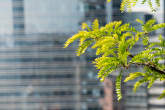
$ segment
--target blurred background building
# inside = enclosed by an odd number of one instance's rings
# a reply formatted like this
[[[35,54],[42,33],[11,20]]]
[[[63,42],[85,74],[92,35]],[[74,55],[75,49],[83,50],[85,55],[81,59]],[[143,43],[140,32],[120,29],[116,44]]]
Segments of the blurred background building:
[[[134,25],[138,25],[133,22],[136,17],[140,18],[145,21],[153,17],[153,16],[145,12],[137,12],[129,14],[121,14],[119,9],[120,7],[120,0],[113,0],[113,2],[107,4],[105,0],[1,0],[0,3],[0,77],[0,110],[163,110],[165,100],[161,101],[162,105],[158,102],[158,106],[153,100],[153,96],[157,96],[159,93],[153,93],[153,89],[149,92],[143,87],[135,94],[131,93],[132,84],[133,82],[128,83],[123,90],[124,98],[119,104],[116,100],[116,96],[112,85],[113,85],[114,80],[106,80],[104,85],[97,80],[96,75],[97,72],[90,62],[95,58],[95,56],[92,51],[88,50],[88,54],[81,57],[76,57],[75,52],[75,46],[65,49],[63,47],[64,42],[71,36],[79,30],[82,22],[86,22],[90,25],[95,18],[99,19],[101,25],[105,25],[107,22],[115,20],[122,20],[125,22],[130,22]],[[141,45],[137,45],[136,49],[142,49]],[[158,86],[154,86],[162,89],[162,85]],[[130,70],[134,72],[134,69]],[[109,103],[105,102],[109,101]],[[156,107],[158,108],[151,108]]]
[[[63,45],[67,38],[71,36],[80,29],[80,23],[84,21],[91,23],[95,17],[99,18],[103,26],[106,22],[105,1],[98,2],[74,0],[6,0],[2,0],[0,3],[2,5],[3,9],[1,17],[2,19],[1,30],[4,29],[1,33],[1,38],[0,57],[0,94],[1,98],[0,103],[0,109],[5,110],[100,110],[99,99],[103,94],[102,86],[96,78],[96,71],[88,62],[93,58],[84,57],[80,59],[75,56],[75,48],[64,49]],[[100,14],[95,12],[100,11]]]

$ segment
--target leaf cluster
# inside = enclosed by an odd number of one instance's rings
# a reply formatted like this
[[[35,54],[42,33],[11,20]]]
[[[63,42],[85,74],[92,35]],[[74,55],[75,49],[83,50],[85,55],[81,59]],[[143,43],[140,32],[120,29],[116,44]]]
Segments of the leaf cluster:
[[[158,7],[160,7],[160,0],[154,0],[154,2],[151,0],[122,0],[120,8],[120,9],[123,13],[125,10],[131,10],[132,6],[133,7],[139,2],[142,4],[148,4],[148,5],[153,12],[156,11],[157,6]],[[107,0],[107,2],[111,2],[113,0]],[[155,3],[155,8],[154,6]]]
[[[160,62],[165,58],[165,40],[160,34],[159,38],[159,42],[150,42],[150,36],[149,36],[151,32],[165,27],[165,23],[157,24],[155,24],[155,20],[153,19],[150,20],[145,23],[139,19],[135,20],[142,25],[141,26],[142,31],[139,31],[134,28],[136,27],[131,26],[129,23],[123,24],[122,21],[117,21],[111,22],[102,27],[99,26],[99,22],[96,18],[93,23],[91,27],[86,24],[87,23],[82,23],[82,30],[77,33],[67,40],[65,44],[65,48],[69,46],[73,42],[78,40],[79,42],[77,50],[77,55],[79,56],[84,53],[86,52],[87,48],[95,49],[97,57],[93,62],[96,67],[99,71],[97,75],[98,75],[98,78],[102,81],[111,74],[111,73],[121,69],[121,68],[126,69],[127,69],[132,65],[134,65],[139,66],[144,68],[144,72],[139,72],[129,73],[128,77],[123,81],[126,82],[130,80],[134,80],[136,78],[140,77],[140,80],[137,81],[134,85],[134,86],[133,90],[136,91],[138,87],[144,83],[148,83],[148,88],[150,88],[155,81],[158,80],[165,80],[165,65]],[[121,74],[117,77],[116,82],[116,91],[118,95],[118,100],[122,99],[121,88],[121,80],[122,74]],[[131,53],[131,51],[135,45],[140,42],[144,44],[142,45],[146,47],[146,48],[138,53],[136,54]]]

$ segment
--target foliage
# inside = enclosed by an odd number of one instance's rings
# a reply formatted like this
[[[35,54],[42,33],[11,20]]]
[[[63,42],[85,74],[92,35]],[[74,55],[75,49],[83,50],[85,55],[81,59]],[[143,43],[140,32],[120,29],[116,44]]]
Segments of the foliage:
[[[121,88],[122,74],[120,73],[116,79],[116,91],[118,100],[121,100],[122,99]]]
[[[138,72],[131,73],[125,78],[124,82],[138,78],[140,79],[134,84],[133,92],[136,92],[137,88],[144,83],[148,83],[148,88],[150,88],[157,79],[161,81],[165,80],[165,65],[159,62],[165,59],[165,39],[159,34],[159,42],[149,42],[150,38],[150,33],[161,28],[165,28],[165,23],[155,24],[155,20],[153,18],[145,23],[139,19],[135,20],[141,24],[141,31],[136,30],[135,28],[128,23],[122,25],[122,21],[117,21],[111,22],[107,24],[103,27],[99,27],[99,23],[97,19],[93,22],[91,29],[86,23],[82,23],[82,30],[67,40],[64,47],[68,47],[72,43],[77,40],[79,40],[79,45],[77,49],[77,55],[79,56],[86,52],[87,48],[91,48],[96,50],[96,55],[98,56],[93,62],[98,70],[99,70],[98,74],[98,78],[102,81],[113,72],[121,69],[128,69],[132,65],[141,66],[144,70],[144,72]],[[131,7],[135,6],[139,1],[142,4],[148,3],[148,4],[152,11],[156,11],[156,8],[154,8],[152,0],[122,0],[120,9],[122,12],[126,10],[131,10]],[[116,91],[119,101],[122,97],[121,88],[122,73],[120,73],[116,79]],[[145,49],[141,51],[136,54],[131,53],[131,51],[136,44],[141,42],[145,48]],[[155,0],[156,7],[160,7],[160,0]],[[165,89],[162,93],[159,98],[165,97]],[[107,0],[107,2],[111,2],[113,0]]]
[[[165,28],[165,23],[157,24],[155,24],[155,20],[153,19],[150,20],[145,23],[139,19],[135,20],[141,24],[141,31],[136,30],[136,28],[132,26],[128,23],[122,25],[122,21],[117,21],[111,22],[102,27],[99,27],[99,23],[97,19],[93,22],[91,29],[86,23],[82,23],[82,30],[77,33],[67,40],[65,44],[65,48],[69,46],[72,43],[77,40],[79,40],[79,44],[77,50],[77,55],[79,56],[84,53],[87,49],[88,48],[95,49],[97,57],[93,62],[96,67],[99,71],[98,74],[98,78],[102,81],[113,72],[114,72],[121,69],[127,69],[132,65],[140,66],[140,67],[144,68],[144,72],[143,73],[139,71],[133,73],[129,73],[128,77],[123,81],[126,82],[130,80],[133,80],[139,77],[141,78],[134,84],[134,89],[132,90],[136,91],[138,87],[144,83],[148,83],[148,88],[150,88],[155,81],[158,80],[165,80],[165,65],[159,62],[164,59],[165,55],[165,40],[160,34],[158,42],[149,42],[150,37],[150,33],[161,28]],[[121,74],[117,77],[116,84],[116,91],[118,96],[118,100],[122,99],[121,90],[121,80],[122,74]],[[140,41],[144,47],[145,45],[145,49],[141,51],[136,54],[131,53],[131,51],[137,43],[140,43]],[[163,95],[164,96],[165,92]]]
[[[130,10],[132,9],[130,8],[134,6],[139,2],[142,4],[146,4],[146,2],[152,11],[156,11],[156,8],[157,6],[158,8],[160,5],[160,0],[154,0],[154,2],[153,4],[152,0],[122,0],[120,9],[122,12],[127,9]],[[111,2],[113,0],[107,0],[107,2]],[[156,7],[155,6],[154,8],[154,4],[155,4],[155,5]]]

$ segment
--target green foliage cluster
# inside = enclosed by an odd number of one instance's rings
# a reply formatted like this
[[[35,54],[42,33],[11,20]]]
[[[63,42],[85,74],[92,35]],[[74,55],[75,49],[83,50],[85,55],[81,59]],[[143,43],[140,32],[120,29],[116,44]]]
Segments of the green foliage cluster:
[[[130,8],[134,6],[139,2],[142,4],[146,4],[147,3],[152,11],[156,11],[156,8],[157,7],[161,6],[160,5],[160,0],[154,0],[155,7],[154,8],[152,0],[122,0],[120,9],[122,12],[127,9],[130,10],[132,9]],[[107,0],[107,2],[111,2],[113,0]]]
[[[157,42],[151,42],[149,41],[150,37],[150,33],[161,28],[165,28],[165,23],[157,24],[156,24],[154,19],[149,20],[145,23],[139,19],[135,20],[141,24],[141,31],[135,30],[137,29],[129,24],[130,23],[123,24],[122,21],[117,21],[111,22],[102,27],[99,27],[99,22],[96,18],[93,23],[91,27],[89,27],[86,23],[82,23],[82,30],[77,33],[67,40],[65,44],[65,48],[69,46],[72,43],[77,40],[79,40],[79,42],[77,50],[77,55],[79,56],[84,53],[86,52],[87,48],[95,49],[97,57],[93,62],[96,67],[99,71],[98,74],[98,78],[102,81],[113,72],[114,72],[121,69],[127,69],[132,65],[134,65],[139,66],[144,68],[144,72],[143,73],[138,71],[133,73],[129,73],[129,74],[124,81],[125,82],[136,79],[136,78],[140,77],[140,78],[134,85],[134,86],[133,90],[136,91],[138,87],[144,83],[148,83],[148,88],[150,88],[155,81],[158,80],[165,80],[165,65],[161,63],[160,63],[165,57],[165,40],[160,34],[159,37],[159,41]],[[121,79],[123,74],[121,74],[117,77],[116,82],[116,92],[118,96],[118,100],[122,99],[121,88]],[[131,53],[131,51],[135,45],[140,42],[145,46],[145,49],[136,54]],[[165,90],[162,95],[159,97],[165,96]]]

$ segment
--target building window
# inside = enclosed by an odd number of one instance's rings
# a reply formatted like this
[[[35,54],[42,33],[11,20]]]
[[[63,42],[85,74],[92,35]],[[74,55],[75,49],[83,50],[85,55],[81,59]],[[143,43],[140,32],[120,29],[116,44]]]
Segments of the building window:
[[[24,28],[24,24],[14,24],[14,28],[16,29],[20,29]]]
[[[20,11],[18,12],[23,11],[24,11],[24,8],[22,7],[15,7],[14,6],[13,11]]]

